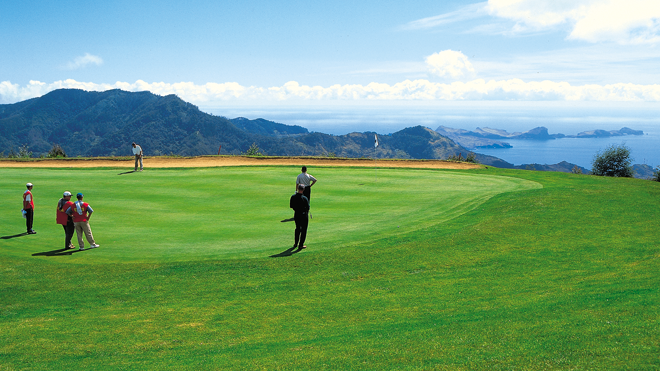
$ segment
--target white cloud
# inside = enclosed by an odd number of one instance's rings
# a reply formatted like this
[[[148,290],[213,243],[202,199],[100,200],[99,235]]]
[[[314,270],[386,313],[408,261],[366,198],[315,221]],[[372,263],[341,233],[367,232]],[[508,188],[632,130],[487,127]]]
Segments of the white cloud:
[[[475,75],[475,71],[472,65],[464,54],[460,52],[449,50],[445,50],[431,55],[426,58],[426,63],[430,71],[434,74],[443,78],[457,80],[466,77],[472,77]]]
[[[101,57],[95,56],[85,52],[85,55],[76,57],[73,61],[67,63],[64,68],[70,70],[75,70],[80,69],[86,67],[91,64],[98,65],[104,64]]]
[[[656,0],[488,0],[488,3],[482,2],[469,5],[454,11],[409,22],[399,28],[405,30],[433,29],[452,23],[466,21],[491,16],[490,22],[485,21],[477,27],[472,27],[470,32],[480,32],[490,34],[518,34],[568,28],[568,39],[585,41],[594,43],[601,42],[613,42],[621,44],[660,44],[660,1]],[[514,26],[506,25],[501,21],[512,21]]]
[[[469,5],[455,11],[439,15],[416,20],[408,23],[400,27],[400,29],[407,30],[427,29],[451,23],[469,20],[481,17],[487,15],[486,8],[487,3],[485,2],[478,3]]]
[[[654,0],[555,0],[551,1],[543,0],[489,0],[487,10],[491,15],[517,22],[513,28],[513,32],[522,32],[535,31],[568,25],[571,29],[568,39],[581,40],[591,42],[614,42],[622,44],[655,44],[660,42],[660,1]]]
[[[488,80],[478,79],[466,82],[436,83],[421,79],[415,80],[406,80],[392,85],[380,83],[371,83],[367,85],[334,85],[327,87],[301,85],[297,82],[291,81],[281,86],[265,88],[261,87],[246,87],[236,83],[209,83],[202,85],[186,82],[172,84],[163,82],[149,83],[139,80],[134,83],[118,82],[111,84],[99,84],[88,82],[80,82],[70,79],[47,84],[42,82],[34,81],[23,87],[8,81],[0,82],[0,103],[12,103],[39,96],[60,88],[76,88],[91,91],[103,91],[111,89],[120,89],[128,91],[149,91],[161,95],[175,94],[184,100],[201,106],[231,102],[297,102],[352,101],[356,102],[379,101],[466,101],[493,100],[518,101],[615,101],[660,102],[660,85],[645,85],[624,83],[603,85],[593,84],[574,86],[566,82],[540,81],[524,81],[519,79],[497,80]]]

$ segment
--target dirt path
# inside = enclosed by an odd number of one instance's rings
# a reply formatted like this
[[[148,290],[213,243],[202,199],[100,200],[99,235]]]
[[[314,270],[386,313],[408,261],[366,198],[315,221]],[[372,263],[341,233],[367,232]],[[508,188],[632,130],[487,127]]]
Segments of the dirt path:
[[[338,166],[406,168],[457,169],[479,169],[480,165],[475,164],[451,162],[438,160],[405,160],[379,159],[375,161],[371,159],[325,159],[305,157],[255,158],[236,156],[203,156],[199,157],[183,158],[144,157],[144,168],[199,167],[210,167],[260,165]],[[133,168],[135,160],[84,159],[43,159],[28,161],[15,161],[3,159],[0,163],[0,167],[42,167],[65,168],[115,167],[124,168]]]

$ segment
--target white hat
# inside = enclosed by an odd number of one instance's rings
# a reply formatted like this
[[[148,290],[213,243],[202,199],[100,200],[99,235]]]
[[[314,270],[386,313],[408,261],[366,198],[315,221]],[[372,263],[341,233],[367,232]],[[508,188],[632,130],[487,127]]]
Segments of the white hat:
[[[64,198],[65,197],[73,195],[68,191],[65,191],[63,194]]]
[[[33,185],[33,184],[28,182],[26,185],[26,187],[32,187]]]

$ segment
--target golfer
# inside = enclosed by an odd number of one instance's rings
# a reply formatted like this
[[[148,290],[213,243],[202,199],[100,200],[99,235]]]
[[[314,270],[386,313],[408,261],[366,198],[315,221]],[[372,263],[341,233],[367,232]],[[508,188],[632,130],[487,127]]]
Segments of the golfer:
[[[27,234],[36,234],[36,231],[33,230],[34,206],[33,196],[31,192],[33,185],[31,182],[26,184],[27,189],[23,195],[23,208],[26,220]]]
[[[72,217],[66,213],[67,208],[68,209],[75,204],[70,201],[72,195],[69,191],[65,191],[62,198],[58,202],[57,207],[57,211],[56,222],[63,226],[65,233],[65,245],[64,249],[74,248],[71,242],[75,229],[74,223]]]
[[[296,183],[296,188],[300,185],[304,185],[304,194],[311,203],[311,187],[318,181],[315,177],[307,173],[307,169],[305,165],[302,168],[302,173],[297,176]]]
[[[310,202],[304,194],[305,185],[299,184],[297,188],[297,193],[290,197],[290,207],[295,211],[294,215],[294,219],[296,227],[295,231],[294,248],[298,247],[301,250],[306,248],[305,243],[309,220],[308,215],[310,208]]]
[[[95,248],[100,246],[95,243],[89,223],[89,219],[94,211],[89,204],[83,201],[83,193],[77,193],[77,201],[70,207],[65,212],[72,217],[79,244],[79,250],[84,250],[83,233],[90,245],[90,248]]]
[[[134,141],[132,144],[132,151],[135,157],[135,166],[134,170],[137,171],[138,163],[139,160],[140,167],[140,171],[143,171],[143,164],[142,160],[143,156],[143,152],[141,146],[136,144]]]

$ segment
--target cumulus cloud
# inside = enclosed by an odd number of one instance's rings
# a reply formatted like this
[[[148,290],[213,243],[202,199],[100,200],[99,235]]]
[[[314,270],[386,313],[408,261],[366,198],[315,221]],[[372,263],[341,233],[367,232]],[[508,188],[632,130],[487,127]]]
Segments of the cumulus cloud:
[[[70,70],[75,70],[87,67],[89,65],[100,65],[104,63],[101,57],[95,56],[85,52],[85,55],[76,57],[73,61],[68,62],[63,68]]]
[[[464,77],[472,77],[475,75],[475,71],[472,65],[464,54],[458,51],[446,50],[431,55],[426,58],[426,63],[429,69],[433,74],[446,79],[458,80]]]
[[[558,1],[536,0],[489,0],[486,9],[493,16],[517,22],[512,31],[517,32],[535,31],[568,25],[571,29],[568,39],[581,40],[591,42],[616,42],[622,44],[655,44],[660,42],[660,2],[656,0],[576,0]]]
[[[518,101],[635,101],[660,102],[660,85],[644,85],[623,83],[604,85],[593,84],[589,85],[573,86],[566,82],[540,81],[524,81],[519,79],[491,80],[476,79],[468,82],[437,83],[422,79],[414,80],[406,80],[395,84],[371,83],[367,85],[334,85],[327,87],[302,85],[294,81],[275,87],[246,87],[234,82],[198,85],[189,82],[173,83],[156,82],[151,84],[138,79],[135,83],[119,82],[112,84],[99,84],[88,82],[80,82],[68,79],[48,84],[32,80],[27,86],[19,86],[8,81],[0,82],[0,103],[12,103],[43,95],[53,90],[63,88],[74,88],[92,91],[103,91],[111,89],[121,89],[127,91],[149,91],[161,95],[175,94],[184,100],[202,106],[232,102],[247,102],[260,103],[270,101],[284,102],[317,101],[435,101],[497,100]]]

